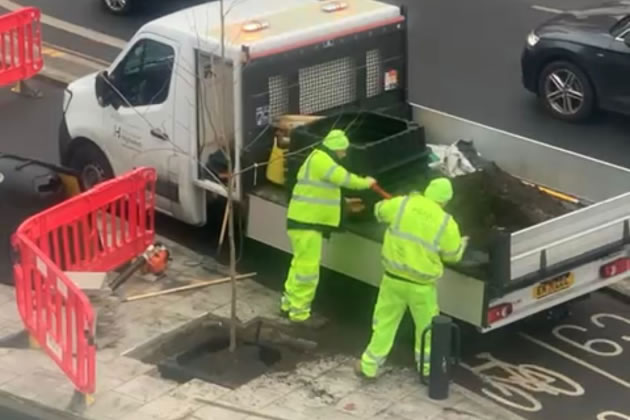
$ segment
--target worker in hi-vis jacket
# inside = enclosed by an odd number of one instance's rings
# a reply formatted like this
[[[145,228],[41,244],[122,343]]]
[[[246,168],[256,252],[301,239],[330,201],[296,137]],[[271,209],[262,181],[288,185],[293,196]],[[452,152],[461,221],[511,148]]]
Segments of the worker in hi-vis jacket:
[[[356,190],[369,189],[376,181],[370,177],[361,177],[347,171],[339,162],[345,157],[350,144],[344,130],[333,129],[325,138],[322,144],[313,150],[299,169],[288,208],[287,227],[293,253],[290,269],[286,280],[280,308],[294,322],[311,324],[311,304],[314,298],[319,279],[320,263],[323,238],[339,227],[342,216],[342,199],[341,188]]]
[[[455,263],[461,259],[468,240],[460,236],[458,224],[443,208],[451,200],[453,193],[451,182],[446,177],[432,180],[423,194],[415,193],[377,202],[374,211],[377,220],[388,225],[382,249],[382,263],[384,267],[384,273],[373,315],[372,336],[368,345],[356,367],[357,374],[371,379],[377,376],[390,351],[401,320],[408,307],[415,323],[415,353],[417,366],[425,375],[429,375],[430,345],[430,332],[426,337],[424,366],[420,366],[421,336],[424,329],[430,325],[433,317],[439,314],[436,283],[443,273],[443,262]]]

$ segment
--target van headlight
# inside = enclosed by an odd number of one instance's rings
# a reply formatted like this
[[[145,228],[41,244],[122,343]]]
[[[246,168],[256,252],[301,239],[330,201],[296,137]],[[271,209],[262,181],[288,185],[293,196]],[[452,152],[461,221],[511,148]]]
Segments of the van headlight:
[[[530,32],[527,37],[527,44],[529,47],[533,47],[539,42],[540,38],[540,37],[535,34],[534,32]]]

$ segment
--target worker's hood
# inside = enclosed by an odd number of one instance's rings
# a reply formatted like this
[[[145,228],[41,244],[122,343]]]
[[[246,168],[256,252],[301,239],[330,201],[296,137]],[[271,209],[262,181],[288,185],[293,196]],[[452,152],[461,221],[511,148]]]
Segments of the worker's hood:
[[[332,158],[334,162],[341,166],[342,164],[341,160],[336,153],[325,146],[323,145],[319,145],[316,149],[321,151],[325,153],[330,157]]]

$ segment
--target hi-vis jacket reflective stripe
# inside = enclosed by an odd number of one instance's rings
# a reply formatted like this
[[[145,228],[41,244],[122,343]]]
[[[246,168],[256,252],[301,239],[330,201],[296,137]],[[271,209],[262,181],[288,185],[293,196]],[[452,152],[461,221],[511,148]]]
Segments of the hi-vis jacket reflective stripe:
[[[407,196],[394,198],[377,203],[375,207],[375,214],[378,220],[389,225],[385,235],[382,253],[383,262],[385,270],[393,275],[421,283],[433,282],[443,275],[443,261],[450,262],[458,262],[461,258],[464,250],[458,226],[454,219],[441,208],[437,203],[424,197],[420,194],[415,193]]]
[[[297,180],[288,209],[288,218],[301,223],[338,227],[341,219],[341,194],[340,187],[358,190],[369,188],[369,181],[365,178],[352,174],[333,160],[325,151],[315,149],[307,158],[298,171]]]

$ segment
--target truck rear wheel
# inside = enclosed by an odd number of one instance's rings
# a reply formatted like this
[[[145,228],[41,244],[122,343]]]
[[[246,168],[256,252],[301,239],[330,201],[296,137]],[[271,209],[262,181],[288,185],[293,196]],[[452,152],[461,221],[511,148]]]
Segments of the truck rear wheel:
[[[79,172],[79,175],[83,184],[84,188],[89,189],[98,184],[106,180],[114,177],[113,170],[107,158],[99,148],[90,143],[83,143],[72,153],[69,164],[71,168]]]

